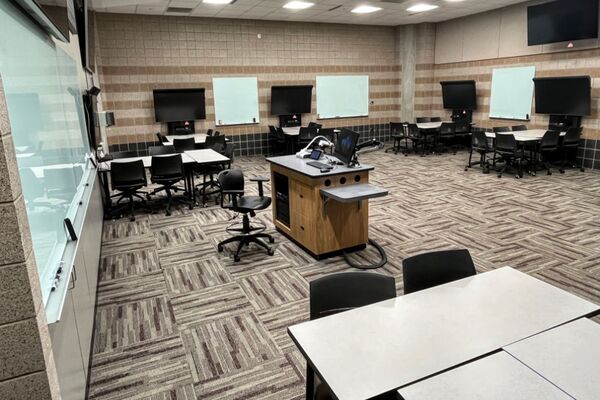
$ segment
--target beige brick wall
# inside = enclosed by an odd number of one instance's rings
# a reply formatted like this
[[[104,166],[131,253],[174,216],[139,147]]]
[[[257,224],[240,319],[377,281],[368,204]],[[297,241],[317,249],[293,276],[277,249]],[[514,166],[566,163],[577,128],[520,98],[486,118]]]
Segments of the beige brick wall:
[[[270,115],[270,89],[272,85],[315,84],[315,76],[327,74],[368,74],[370,78],[370,106],[368,118],[325,120],[323,126],[365,125],[386,123],[398,116],[400,109],[400,65],[396,47],[396,28],[386,27],[258,21],[112,14],[99,13],[96,17],[99,47],[97,51],[103,109],[115,111],[116,125],[107,130],[109,145],[155,141],[155,132],[166,132],[166,125],[157,124],[154,120],[152,90],[157,88],[206,87],[207,119],[196,125],[196,129],[201,132],[214,127],[214,106],[212,90],[212,78],[216,76],[257,76],[259,82],[260,124],[219,127],[220,131],[228,135],[267,132],[269,124],[278,125],[278,119]],[[304,121],[316,121],[316,96],[313,88],[313,114],[303,116]]]

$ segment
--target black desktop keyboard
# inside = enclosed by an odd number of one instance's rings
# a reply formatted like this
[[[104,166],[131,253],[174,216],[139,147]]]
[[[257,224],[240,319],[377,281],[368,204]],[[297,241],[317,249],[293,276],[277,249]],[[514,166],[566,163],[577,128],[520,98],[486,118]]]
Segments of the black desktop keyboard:
[[[315,161],[310,161],[312,162],[308,162],[307,165],[319,169],[332,169],[334,168],[330,165]]]

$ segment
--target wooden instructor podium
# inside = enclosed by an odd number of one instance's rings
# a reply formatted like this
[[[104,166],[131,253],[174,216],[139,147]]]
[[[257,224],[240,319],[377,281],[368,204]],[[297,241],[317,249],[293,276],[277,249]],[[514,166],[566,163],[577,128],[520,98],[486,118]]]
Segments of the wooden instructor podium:
[[[374,170],[372,166],[364,165],[354,168],[339,166],[328,172],[322,173],[317,169],[306,164],[311,159],[300,159],[294,155],[266,158],[271,167],[271,173],[273,221],[278,230],[314,257],[320,259],[339,254],[343,251],[352,251],[364,248],[368,241],[368,198],[386,195],[387,191],[368,185],[369,171]]]

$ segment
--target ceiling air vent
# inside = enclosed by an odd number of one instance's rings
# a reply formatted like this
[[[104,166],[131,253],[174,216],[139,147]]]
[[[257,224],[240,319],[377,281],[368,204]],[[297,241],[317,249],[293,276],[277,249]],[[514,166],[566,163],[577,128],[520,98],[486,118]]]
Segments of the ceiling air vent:
[[[341,5],[337,5],[339,6],[336,6],[327,10],[328,11],[333,11],[340,8],[341,7],[343,6]]]
[[[189,14],[192,12],[193,8],[185,7],[168,7],[166,10],[167,13],[174,14]]]

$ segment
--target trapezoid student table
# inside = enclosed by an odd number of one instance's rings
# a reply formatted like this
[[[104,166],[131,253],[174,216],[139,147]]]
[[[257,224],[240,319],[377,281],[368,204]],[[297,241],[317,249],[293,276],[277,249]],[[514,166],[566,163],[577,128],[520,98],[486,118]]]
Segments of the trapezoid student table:
[[[369,173],[374,167],[367,165],[351,168],[344,166],[337,166],[326,173],[306,164],[311,159],[302,159],[292,155],[266,158],[271,166],[271,178],[273,202],[273,222],[278,230],[314,257],[320,259],[339,254],[345,251],[359,250],[365,247],[368,241],[368,199],[387,194],[387,191],[368,185]],[[337,188],[350,188],[341,191]]]

